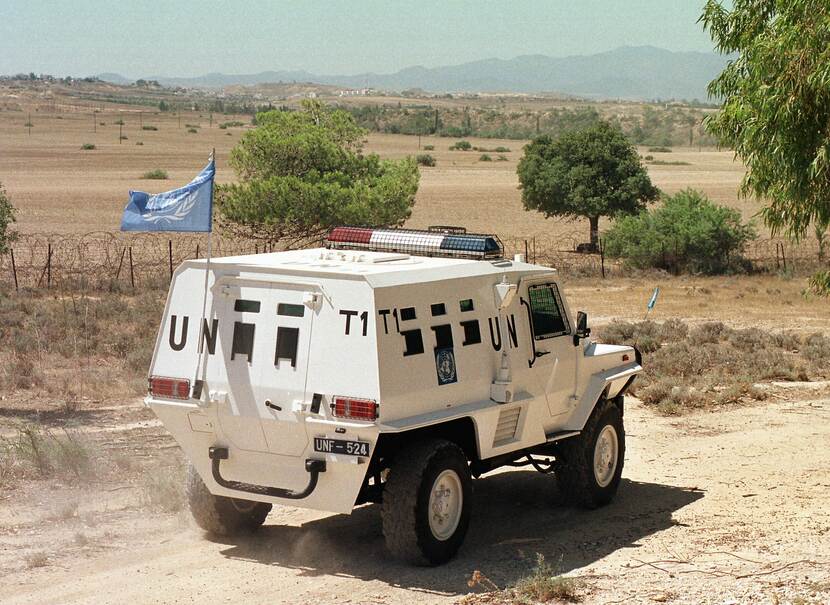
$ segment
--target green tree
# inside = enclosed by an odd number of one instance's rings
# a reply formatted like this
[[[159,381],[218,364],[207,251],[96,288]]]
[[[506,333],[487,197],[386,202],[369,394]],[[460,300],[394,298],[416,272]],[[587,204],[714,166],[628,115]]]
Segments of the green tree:
[[[328,109],[319,102],[307,101],[300,112],[270,111],[256,115],[256,128],[245,133],[231,153],[230,163],[239,177],[239,184],[219,186],[216,201],[220,224],[235,233],[276,241],[281,240],[288,246],[299,245],[318,238],[332,227],[341,224],[364,226],[397,226],[410,216],[419,182],[419,172],[414,159],[382,160],[375,154],[363,155],[362,148],[365,132],[346,111]]]
[[[12,204],[1,183],[0,184],[0,254],[6,254],[9,250],[9,244],[15,240],[17,234],[9,228],[16,220],[16,211]]]
[[[636,151],[619,128],[603,121],[599,121],[586,128],[567,132],[555,139],[545,135],[535,138],[526,148],[517,168],[524,209],[542,211],[546,217],[559,216],[570,218],[587,217],[590,223],[590,242],[595,250],[598,243],[598,226],[600,217],[636,213],[645,208],[646,203],[657,198],[659,191],[651,182]]]
[[[620,217],[605,236],[605,251],[609,257],[626,259],[629,264],[641,268],[658,268],[674,271],[700,272],[714,274],[743,269],[745,264],[742,254],[747,243],[757,236],[752,224],[744,224],[738,211],[730,208],[717,205],[702,193],[690,188],[664,199],[661,207],[632,216]]]
[[[732,147],[748,168],[740,190],[743,195],[754,195],[767,201],[761,215],[774,234],[781,231],[796,238],[803,236],[810,224],[827,225],[830,221],[830,4],[825,0],[734,0],[729,9],[716,0],[708,0],[700,17],[720,53],[737,55],[709,87],[710,95],[723,101],[722,110],[707,119],[706,127],[723,145]]]

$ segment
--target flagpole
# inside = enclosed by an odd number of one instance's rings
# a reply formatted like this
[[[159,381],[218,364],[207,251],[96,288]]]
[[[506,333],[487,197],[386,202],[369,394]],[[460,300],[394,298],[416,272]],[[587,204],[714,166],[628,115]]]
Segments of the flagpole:
[[[206,374],[206,365],[207,355],[204,356],[205,362],[204,367],[202,367],[202,358],[204,339],[204,330],[206,322],[207,301],[212,249],[212,221],[215,183],[215,147],[211,153],[210,160],[214,167],[214,174],[211,181],[210,200],[210,221],[207,241],[206,266],[204,280],[203,301],[197,348],[197,359],[196,374],[194,383],[200,379],[199,375],[201,371],[203,381]]]

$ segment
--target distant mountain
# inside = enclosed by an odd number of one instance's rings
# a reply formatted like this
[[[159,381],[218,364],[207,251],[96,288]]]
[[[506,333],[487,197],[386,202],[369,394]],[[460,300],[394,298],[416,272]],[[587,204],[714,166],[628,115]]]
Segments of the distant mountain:
[[[487,59],[451,66],[428,68],[420,66],[410,67],[391,74],[363,73],[349,76],[337,75],[317,75],[302,71],[271,71],[247,75],[230,75],[215,73],[193,78],[147,77],[168,86],[218,88],[231,85],[252,85],[271,82],[309,82],[353,88],[371,87],[377,89],[398,91],[415,88],[433,92],[503,92],[530,93],[553,92],[592,98],[657,99],[707,99],[707,84],[725,67],[728,58],[713,53],[675,52],[648,46],[636,47],[623,47],[604,53],[557,58],[540,55],[526,55],[507,60]],[[107,76],[112,74],[102,74],[99,78],[111,81]]]
[[[119,74],[115,73],[111,73],[103,73],[96,76],[100,80],[114,84],[121,85],[128,85],[134,82]]]

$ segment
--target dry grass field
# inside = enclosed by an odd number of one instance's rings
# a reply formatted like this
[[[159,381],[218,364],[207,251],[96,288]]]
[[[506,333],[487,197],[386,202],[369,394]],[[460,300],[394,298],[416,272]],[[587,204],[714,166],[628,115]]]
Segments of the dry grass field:
[[[562,506],[555,482],[525,471],[496,472],[476,481],[474,524],[459,557],[440,569],[413,569],[388,559],[378,527],[378,506],[361,506],[350,517],[276,507],[258,536],[227,540],[207,539],[188,518],[181,490],[182,456],[172,439],[140,401],[154,333],[166,292],[164,288],[122,292],[0,291],[0,577],[0,602],[17,604],[218,602],[249,603],[516,603],[507,593],[479,594],[490,585],[467,581],[476,569],[500,587],[524,584],[538,553],[574,581],[574,596],[586,603],[829,603],[830,595],[830,519],[825,504],[830,482],[826,460],[830,431],[830,366],[830,304],[803,294],[804,276],[783,271],[758,275],[706,277],[643,273],[604,280],[566,272],[563,286],[573,308],[586,310],[596,331],[617,321],[640,322],[654,286],[662,290],[651,320],[683,320],[691,330],[707,331],[709,322],[725,322],[732,341],[766,370],[778,358],[792,360],[812,343],[810,374],[744,384],[755,375],[728,377],[729,367],[717,367],[700,410],[668,410],[632,399],[625,412],[628,438],[623,485],[616,501],[600,511],[578,511]],[[0,179],[19,211],[17,227],[21,232],[71,234],[117,229],[129,189],[166,190],[192,179],[215,146],[220,183],[234,179],[226,159],[244,129],[217,125],[246,117],[222,116],[193,112],[177,116],[115,105],[93,117],[89,110],[52,112],[36,99],[15,98],[8,102],[24,111],[0,110]],[[587,224],[555,221],[522,210],[515,169],[524,141],[468,139],[479,148],[509,147],[505,161],[479,162],[480,151],[448,151],[455,139],[423,137],[438,165],[424,169],[410,227],[455,223],[510,239],[553,239],[587,235]],[[667,193],[693,186],[751,218],[759,205],[735,195],[744,171],[728,151],[677,149],[652,156],[684,165],[648,165],[653,181]],[[418,137],[371,134],[366,147],[386,158],[418,154]],[[699,353],[691,343],[686,362],[717,364],[718,359],[697,360],[718,345],[710,341]],[[143,180],[143,173],[165,169],[169,180]],[[754,391],[725,397],[737,383]],[[775,337],[789,349],[765,347]],[[119,118],[127,138],[119,143]]]
[[[186,113],[180,116],[126,107],[97,114],[95,130],[91,111],[51,113],[46,106],[32,113],[31,136],[25,126],[29,115],[28,111],[0,111],[0,179],[20,211],[18,228],[26,232],[82,232],[117,229],[129,189],[163,190],[188,181],[199,171],[213,147],[217,152],[217,182],[231,182],[235,177],[226,160],[244,128],[218,129],[219,123],[238,120],[250,123],[249,117],[214,115],[213,128],[209,127],[209,113]],[[502,154],[507,161],[481,162],[479,151],[448,151],[455,139],[436,137],[421,137],[421,147],[432,145],[437,164],[434,168],[423,168],[421,184],[409,226],[424,227],[433,224],[458,224],[477,231],[494,231],[504,238],[552,237],[561,233],[587,232],[587,223],[545,220],[541,215],[522,210],[516,168],[525,141],[469,138],[474,146],[492,149],[502,146],[512,150],[505,153],[487,152],[495,160]],[[655,159],[686,162],[690,165],[649,165],[654,183],[670,194],[687,186],[701,189],[718,202],[737,207],[747,219],[757,211],[756,202],[737,199],[736,190],[743,174],[743,167],[733,161],[731,151],[677,149],[672,153],[654,153]],[[366,149],[387,158],[419,154],[418,136],[371,134]],[[142,180],[143,173],[159,168],[168,172],[169,181]],[[123,135],[128,138],[119,142],[118,119],[124,120]],[[81,150],[84,143],[95,144],[95,150]],[[189,132],[188,124],[198,126],[195,133]],[[154,126],[159,130],[142,130],[141,126]]]

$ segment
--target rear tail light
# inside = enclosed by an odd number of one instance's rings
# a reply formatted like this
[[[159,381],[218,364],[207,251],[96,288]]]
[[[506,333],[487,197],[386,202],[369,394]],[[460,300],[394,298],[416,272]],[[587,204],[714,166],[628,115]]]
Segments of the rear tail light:
[[[334,416],[339,418],[350,419],[373,421],[378,418],[378,404],[372,400],[335,396],[332,408]]]
[[[157,397],[180,399],[189,399],[190,395],[190,381],[186,379],[171,378],[167,377],[151,376],[149,380],[149,392],[152,396]]]

